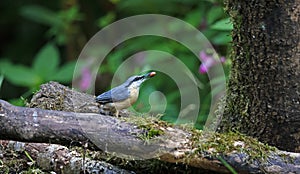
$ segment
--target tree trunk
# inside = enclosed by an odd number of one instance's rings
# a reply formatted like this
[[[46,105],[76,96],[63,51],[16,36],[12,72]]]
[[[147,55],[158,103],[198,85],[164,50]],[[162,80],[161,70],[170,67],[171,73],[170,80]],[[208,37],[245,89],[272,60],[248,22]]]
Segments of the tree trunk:
[[[278,1],[272,0],[268,1],[252,0],[245,1],[231,0],[226,0],[226,7],[232,19],[234,26],[233,34],[232,67],[228,88],[228,92],[225,110],[221,127],[221,131],[236,130],[255,137],[262,141],[278,147],[278,148],[290,151],[300,152],[300,51],[299,33],[300,29],[299,24],[300,4],[299,0]]]

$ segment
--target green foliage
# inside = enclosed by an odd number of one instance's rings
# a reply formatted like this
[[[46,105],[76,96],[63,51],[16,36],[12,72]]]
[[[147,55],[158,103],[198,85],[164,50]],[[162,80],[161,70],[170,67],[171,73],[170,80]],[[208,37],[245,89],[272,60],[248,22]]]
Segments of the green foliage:
[[[225,18],[225,19],[220,20],[215,23],[211,26],[211,29],[220,30],[231,31],[233,28],[232,23],[231,23],[229,18]]]
[[[50,27],[46,35],[50,38],[54,36],[57,43],[61,45],[66,43],[68,38],[68,35],[71,34],[74,29],[72,23],[83,20],[84,16],[80,13],[79,8],[77,5],[73,6],[66,10],[62,10],[57,12],[38,5],[28,5],[21,8],[20,12],[22,16],[33,21]]]
[[[33,21],[50,26],[59,26],[63,25],[63,22],[58,18],[56,13],[48,9],[38,5],[29,5],[22,7],[20,11],[22,16],[23,16]]]
[[[2,65],[1,65],[5,78],[6,79],[12,83],[19,86],[31,87],[35,87],[42,82],[42,81],[38,74],[37,74],[28,67],[26,67],[22,65],[13,65],[13,64],[9,62],[4,62],[8,64]]]
[[[60,58],[59,53],[57,49],[53,43],[48,43],[38,52],[33,61],[32,67],[28,67],[23,65],[17,65],[7,60],[1,61],[0,62],[1,71],[6,80],[13,84],[17,86],[27,87],[29,90],[24,97],[28,97],[33,92],[38,89],[39,85],[46,82],[53,80],[63,83],[66,83],[71,81],[73,77],[73,73],[75,66],[75,62],[71,62],[66,64],[59,68]],[[12,103],[18,105],[24,105],[24,99],[19,99],[11,100]]]
[[[57,82],[67,83],[71,81],[73,77],[74,74],[73,74],[76,63],[77,62],[73,61],[71,62],[65,63],[65,64],[61,66],[62,67],[58,69],[57,72],[54,73],[51,79],[52,80],[59,81]]]
[[[36,88],[41,84],[50,80],[54,80],[65,83],[71,81],[73,76],[73,71],[76,63],[71,63],[67,64],[62,67],[59,67],[60,56],[56,47],[51,43],[46,44],[37,54],[34,59],[33,64],[31,68],[23,65],[15,65],[8,61],[4,61],[0,62],[2,69],[4,75],[7,80],[14,84],[18,86],[22,86],[30,88]]]
[[[207,23],[210,25],[223,18],[224,18],[224,12],[222,6],[218,6],[214,7],[214,6],[210,8],[206,15],[207,17]]]
[[[19,15],[7,18],[8,24],[19,23],[11,28],[17,28],[17,34],[7,28],[8,35],[16,35],[15,44],[7,46],[11,49],[7,53],[0,56],[8,58],[0,61],[0,67],[4,80],[18,87],[24,87],[27,91],[22,95],[25,99],[34,92],[40,84],[53,80],[64,83],[68,83],[72,80],[75,61],[68,61],[71,59],[76,60],[85,43],[99,30],[118,20],[134,15],[154,13],[174,16],[187,22],[201,31],[221,56],[226,56],[231,40],[230,32],[232,28],[228,16],[224,13],[221,0],[208,0],[204,1],[190,0],[181,1],[177,0],[164,1],[158,0],[128,0],[124,1],[116,0],[102,1],[97,3],[81,1],[39,1],[35,0],[28,2],[23,1],[21,5],[11,6],[6,9],[12,9]],[[200,107],[197,127],[202,128],[206,120],[210,108],[211,94],[216,95],[221,88],[211,88],[212,84],[216,84],[221,80],[217,78],[210,81],[206,74],[199,74],[199,67],[201,63],[197,56],[193,55],[188,48],[174,41],[156,36],[144,36],[130,39],[115,47],[106,58],[99,69],[99,74],[115,74],[127,58],[138,52],[148,50],[158,50],[170,53],[178,58],[193,74],[199,82]],[[167,103],[163,119],[172,122],[176,121],[180,106],[180,93],[174,81],[163,73],[159,73],[154,79],[145,83],[142,87],[138,102],[134,106],[135,110],[142,112],[148,112],[153,104]],[[133,72],[138,73],[145,70],[151,69],[151,65],[160,61],[152,55],[144,55],[142,63],[145,67],[135,67]],[[159,91],[164,94],[164,99],[154,96],[149,102],[149,95],[154,91]],[[173,24],[165,27],[173,31],[178,31],[180,27]],[[223,65],[227,75],[230,68],[230,60]],[[123,82],[130,74],[121,73],[119,77]],[[13,99],[14,104],[22,104],[27,100]],[[42,43],[47,44],[36,53]],[[99,52],[107,48],[100,48],[94,51]],[[9,10],[2,13],[9,16]],[[7,0],[3,0],[8,4],[14,4]],[[106,89],[96,90],[101,91],[109,89],[110,85]],[[165,108],[157,108],[158,112]],[[41,34],[47,37],[41,39]],[[1,44],[6,46],[6,40]],[[15,93],[14,90],[7,93]],[[60,45],[58,49],[55,45]],[[6,86],[4,82],[2,88]]]
[[[0,75],[0,90],[2,85],[2,84],[4,77],[3,75]]]
[[[57,70],[57,68],[59,64],[59,54],[57,48],[55,48],[53,44],[48,44],[41,49],[36,56],[34,61],[33,64],[33,68],[34,72],[40,75],[42,79],[48,80],[48,79],[52,73],[53,75]]]
[[[116,18],[116,14],[112,12],[107,13],[105,16],[104,16],[100,18],[99,18],[97,22],[99,27],[102,28],[112,23]]]

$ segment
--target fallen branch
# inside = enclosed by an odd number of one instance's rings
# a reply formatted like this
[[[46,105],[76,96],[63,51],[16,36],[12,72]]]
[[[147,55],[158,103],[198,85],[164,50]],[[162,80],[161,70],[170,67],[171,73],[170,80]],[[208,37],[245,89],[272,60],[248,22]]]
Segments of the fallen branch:
[[[228,173],[229,171],[219,159],[223,159],[239,173],[257,173],[261,172],[276,173],[300,172],[300,154],[285,152],[277,150],[264,154],[265,159],[259,159],[263,156],[256,157],[252,157],[250,152],[258,151],[260,147],[257,150],[250,145],[243,136],[243,140],[228,142],[231,145],[223,144],[217,144],[221,146],[233,147],[227,151],[221,151],[214,147],[211,141],[217,141],[223,137],[217,134],[212,135],[200,134],[195,134],[195,132],[166,125],[161,126],[158,124],[156,129],[164,132],[151,137],[141,137],[149,134],[151,130],[145,129],[137,125],[126,122],[122,119],[94,113],[82,113],[48,110],[36,108],[18,107],[12,105],[0,99],[0,138],[28,142],[55,143],[68,146],[76,142],[85,142],[89,143],[89,148],[97,149],[114,154],[121,158],[136,158],[143,159],[156,158],[160,160],[172,163],[183,163],[195,167],[223,173]],[[70,99],[67,94],[60,98],[61,108],[65,108],[64,103],[70,106],[68,110],[83,108],[84,102],[74,102],[76,92],[55,83],[50,83],[48,88],[44,86],[45,89],[52,89],[52,93],[56,93],[55,89],[63,90],[71,95]],[[43,87],[38,94],[41,97],[35,97],[33,101],[39,101],[42,97],[45,103],[48,95],[42,95]],[[96,112],[97,108],[93,101],[93,96],[89,96],[91,102],[84,105],[93,107]],[[71,100],[72,104],[66,102]],[[150,124],[157,124],[155,121]],[[54,102],[53,97],[49,97]],[[52,87],[59,86],[59,88]]]
[[[20,173],[24,165],[37,167],[38,168],[43,169],[43,171],[59,173],[82,173],[83,169],[85,169],[86,173],[116,173],[131,174],[134,172],[124,170],[105,162],[97,160],[94,160],[88,157],[83,153],[76,152],[76,149],[70,149],[64,146],[55,144],[37,143],[26,143],[14,141],[0,140],[0,144],[2,147],[0,151],[0,155],[8,157],[1,158],[5,160],[4,163],[15,160],[19,165],[14,167],[10,173]],[[6,171],[11,166],[5,166],[0,166],[0,171]],[[21,160],[25,153],[26,155],[26,159]],[[6,155],[10,153],[10,152],[14,152],[14,155]],[[81,166],[84,164],[84,168]]]

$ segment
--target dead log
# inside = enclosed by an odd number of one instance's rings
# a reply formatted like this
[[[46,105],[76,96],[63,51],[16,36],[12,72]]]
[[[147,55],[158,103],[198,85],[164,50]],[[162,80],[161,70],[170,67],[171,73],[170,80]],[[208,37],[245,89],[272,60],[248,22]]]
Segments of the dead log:
[[[48,172],[77,174],[84,173],[81,171],[85,170],[87,174],[88,173],[112,173],[133,174],[134,172],[121,169],[106,162],[92,159],[88,157],[82,152],[75,151],[78,149],[70,149],[64,146],[55,144],[37,143],[26,143],[15,141],[0,140],[0,144],[2,147],[0,151],[0,155],[2,155],[2,159],[4,160],[2,165],[6,164],[6,161],[11,161],[22,158],[26,151],[26,159],[17,161],[19,166],[14,166],[9,173],[19,173],[23,170],[22,167],[27,168],[26,166],[31,166],[37,167],[43,170]],[[0,166],[0,171],[7,170],[11,166]],[[15,155],[8,155],[11,151]]]
[[[29,142],[54,143],[70,146],[73,142],[89,142],[89,148],[94,148],[117,155],[118,157],[127,159],[132,157],[140,159],[146,159],[153,158],[172,163],[181,163],[201,169],[205,169],[226,174],[230,171],[224,165],[224,160],[239,173],[300,173],[300,155],[296,153],[283,152],[278,150],[269,151],[271,148],[250,138],[234,134],[232,140],[222,134],[208,133],[210,134],[197,133],[193,130],[183,129],[166,124],[162,125],[156,121],[150,121],[156,128],[154,132],[161,131],[162,133],[149,137],[151,130],[131,123],[127,123],[122,119],[94,113],[78,113],[84,106],[98,112],[98,107],[93,101],[93,97],[73,91],[56,83],[50,83],[43,86],[34,98],[32,103],[37,103],[42,100],[40,103],[44,109],[36,108],[19,107],[13,106],[4,101],[0,100],[0,139],[6,139]],[[59,108],[63,111],[68,105],[68,112],[62,111],[46,110],[49,105],[53,109]],[[86,103],[78,95],[86,95],[89,99]],[[44,89],[50,89],[48,93],[42,94]],[[30,105],[40,107],[41,105],[35,104]],[[59,93],[62,97],[54,97]],[[63,90],[65,95],[61,95]],[[76,99],[81,100],[76,102]],[[267,151],[260,151],[264,149]]]

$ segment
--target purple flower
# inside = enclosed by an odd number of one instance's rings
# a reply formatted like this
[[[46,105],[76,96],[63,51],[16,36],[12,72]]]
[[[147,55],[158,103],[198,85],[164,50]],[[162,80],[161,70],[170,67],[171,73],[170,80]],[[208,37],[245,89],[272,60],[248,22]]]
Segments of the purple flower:
[[[80,89],[83,91],[84,91],[88,90],[91,84],[92,79],[92,75],[90,69],[87,67],[83,67],[81,73],[82,73],[79,84],[80,85]]]
[[[216,58],[217,56],[207,54],[205,51],[201,51],[199,54],[199,57],[202,63],[199,68],[199,72],[202,74],[204,74],[208,72],[210,68],[218,63],[217,59]],[[222,56],[221,58],[220,56],[220,62],[223,63],[226,61],[226,58]]]

